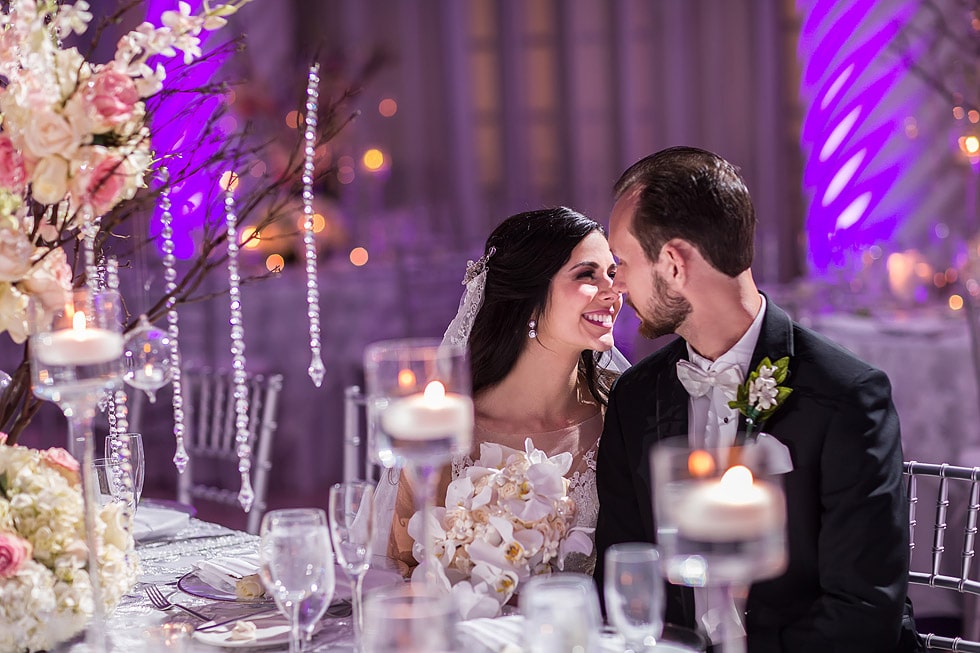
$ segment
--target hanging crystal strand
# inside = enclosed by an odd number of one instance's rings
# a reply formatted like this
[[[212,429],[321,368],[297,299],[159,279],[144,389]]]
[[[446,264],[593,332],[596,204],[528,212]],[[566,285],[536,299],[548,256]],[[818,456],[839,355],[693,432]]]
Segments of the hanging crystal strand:
[[[124,502],[123,513],[123,524],[127,532],[132,532],[133,507],[135,503],[135,499],[130,451],[128,438],[119,437],[129,431],[127,397],[124,383],[120,385],[111,398],[108,411],[110,426],[109,450],[105,456],[118,464],[112,468],[116,487],[122,488],[120,495]],[[100,280],[107,292],[119,293],[118,261],[115,257],[111,257],[100,265],[102,269]]]
[[[105,413],[108,423],[110,435],[115,435],[118,431],[116,417],[117,412],[116,403],[113,395],[106,393],[106,395],[100,403],[100,408]],[[99,258],[97,273],[97,287],[100,292],[110,289],[107,278],[109,264],[104,256]],[[113,272],[117,274],[119,268],[115,267]],[[106,458],[110,457],[110,452],[106,451]],[[114,289],[118,289],[118,279]]]
[[[177,276],[175,262],[169,179],[167,167],[161,167],[159,171],[160,180],[163,187],[160,198],[162,228],[161,232],[162,244],[167,314],[168,332],[172,347],[170,356],[174,429],[176,447],[173,461],[178,473],[184,473],[189,459],[184,442],[185,430],[181,370],[181,361],[179,347],[179,322],[174,293],[177,286]]]
[[[321,335],[316,243],[314,229],[313,188],[318,104],[319,64],[314,62],[309,71],[307,91],[304,138],[305,142],[305,156],[302,180],[303,184],[303,191],[305,270],[307,279],[307,307],[311,355],[311,362],[307,372],[317,388],[321,386],[325,372],[321,356]]]
[[[233,357],[233,371],[235,406],[235,420],[237,451],[239,462],[238,468],[241,475],[241,488],[237,498],[245,512],[249,512],[254,500],[254,492],[250,481],[251,454],[248,407],[248,390],[246,380],[245,336],[242,309],[238,257],[239,249],[237,223],[234,199],[234,191],[239,179],[234,172],[226,172],[225,203],[228,252],[231,341],[231,353]]]

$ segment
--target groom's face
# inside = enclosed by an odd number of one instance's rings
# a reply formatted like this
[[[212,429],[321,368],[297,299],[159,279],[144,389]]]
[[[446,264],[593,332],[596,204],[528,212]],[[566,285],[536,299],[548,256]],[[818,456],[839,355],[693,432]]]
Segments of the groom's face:
[[[658,261],[651,261],[646,255],[640,243],[631,230],[638,194],[635,189],[622,195],[616,203],[611,213],[609,243],[618,265],[613,289],[624,294],[624,299],[635,311],[641,321],[640,334],[651,339],[675,332],[690,312],[692,307],[684,297],[670,289],[666,279],[658,269]]]

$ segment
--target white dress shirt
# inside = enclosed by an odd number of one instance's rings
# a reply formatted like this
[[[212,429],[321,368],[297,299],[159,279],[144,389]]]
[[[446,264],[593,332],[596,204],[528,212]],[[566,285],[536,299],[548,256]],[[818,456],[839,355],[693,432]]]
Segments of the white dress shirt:
[[[688,414],[689,422],[689,439],[692,447],[709,447],[728,446],[733,443],[738,429],[739,418],[738,411],[728,406],[728,401],[734,399],[718,388],[713,388],[702,397],[690,397]],[[747,378],[752,357],[761,331],[766,305],[766,298],[760,294],[762,302],[759,310],[748,329],[733,347],[713,361],[706,358],[695,352],[689,344],[687,346],[690,362],[707,372],[717,372],[728,367],[735,366],[741,370],[742,378]]]

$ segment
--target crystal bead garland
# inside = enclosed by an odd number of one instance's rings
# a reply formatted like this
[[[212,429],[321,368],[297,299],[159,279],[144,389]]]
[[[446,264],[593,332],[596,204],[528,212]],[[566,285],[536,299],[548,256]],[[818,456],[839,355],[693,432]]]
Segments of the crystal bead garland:
[[[225,204],[228,251],[231,340],[231,353],[233,357],[233,371],[235,406],[235,422],[237,450],[239,461],[238,469],[241,474],[241,488],[237,499],[245,512],[249,512],[254,500],[254,492],[250,481],[251,454],[248,407],[248,391],[246,379],[245,337],[242,309],[240,283],[241,279],[238,264],[239,245],[234,196],[234,192],[239,177],[234,173],[225,173]]]
[[[311,362],[307,372],[317,388],[321,386],[325,372],[321,356],[321,335],[316,243],[314,229],[313,188],[318,102],[319,64],[315,63],[310,67],[307,90],[304,139],[305,143],[305,156],[302,180],[303,184],[304,237],[305,261],[305,268],[307,280],[307,309],[309,324]]]
[[[184,443],[184,435],[185,431],[179,344],[179,321],[175,293],[177,285],[177,276],[175,262],[171,207],[168,169],[161,167],[159,174],[163,189],[160,196],[161,220],[162,227],[161,232],[166,300],[168,329],[171,347],[170,356],[174,433],[176,446],[173,461],[178,473],[184,473],[189,459]]]
[[[130,451],[128,438],[115,437],[129,432],[127,397],[124,384],[120,384],[110,401],[108,413],[110,428],[109,449],[106,453],[106,457],[117,463],[113,470],[116,487],[122,488],[121,497],[124,501],[123,512],[123,524],[127,533],[132,533],[135,499]],[[105,262],[104,271],[105,289],[111,292],[118,292],[119,285],[118,262],[115,257],[111,257]]]

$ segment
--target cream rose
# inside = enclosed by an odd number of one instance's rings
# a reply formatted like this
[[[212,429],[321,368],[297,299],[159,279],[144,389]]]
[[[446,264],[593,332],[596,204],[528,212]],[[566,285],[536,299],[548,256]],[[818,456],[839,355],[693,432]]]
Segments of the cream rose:
[[[49,109],[38,109],[32,111],[31,120],[25,125],[24,142],[26,153],[35,158],[40,159],[54,155],[70,156],[77,150],[80,143],[80,136],[70,122],[62,115]]]
[[[28,302],[28,297],[10,283],[0,283],[0,333],[7,331],[14,342],[21,345],[27,338],[28,330],[26,319]]]
[[[59,156],[49,156],[39,160],[35,167],[31,178],[33,198],[43,204],[55,204],[64,199],[68,189],[68,179],[69,167],[67,161]]]
[[[27,292],[39,299],[48,311],[65,305],[69,299],[71,291],[72,271],[67,262],[66,252],[61,248],[56,248],[49,251],[46,256],[32,267],[27,275],[20,284]]]

